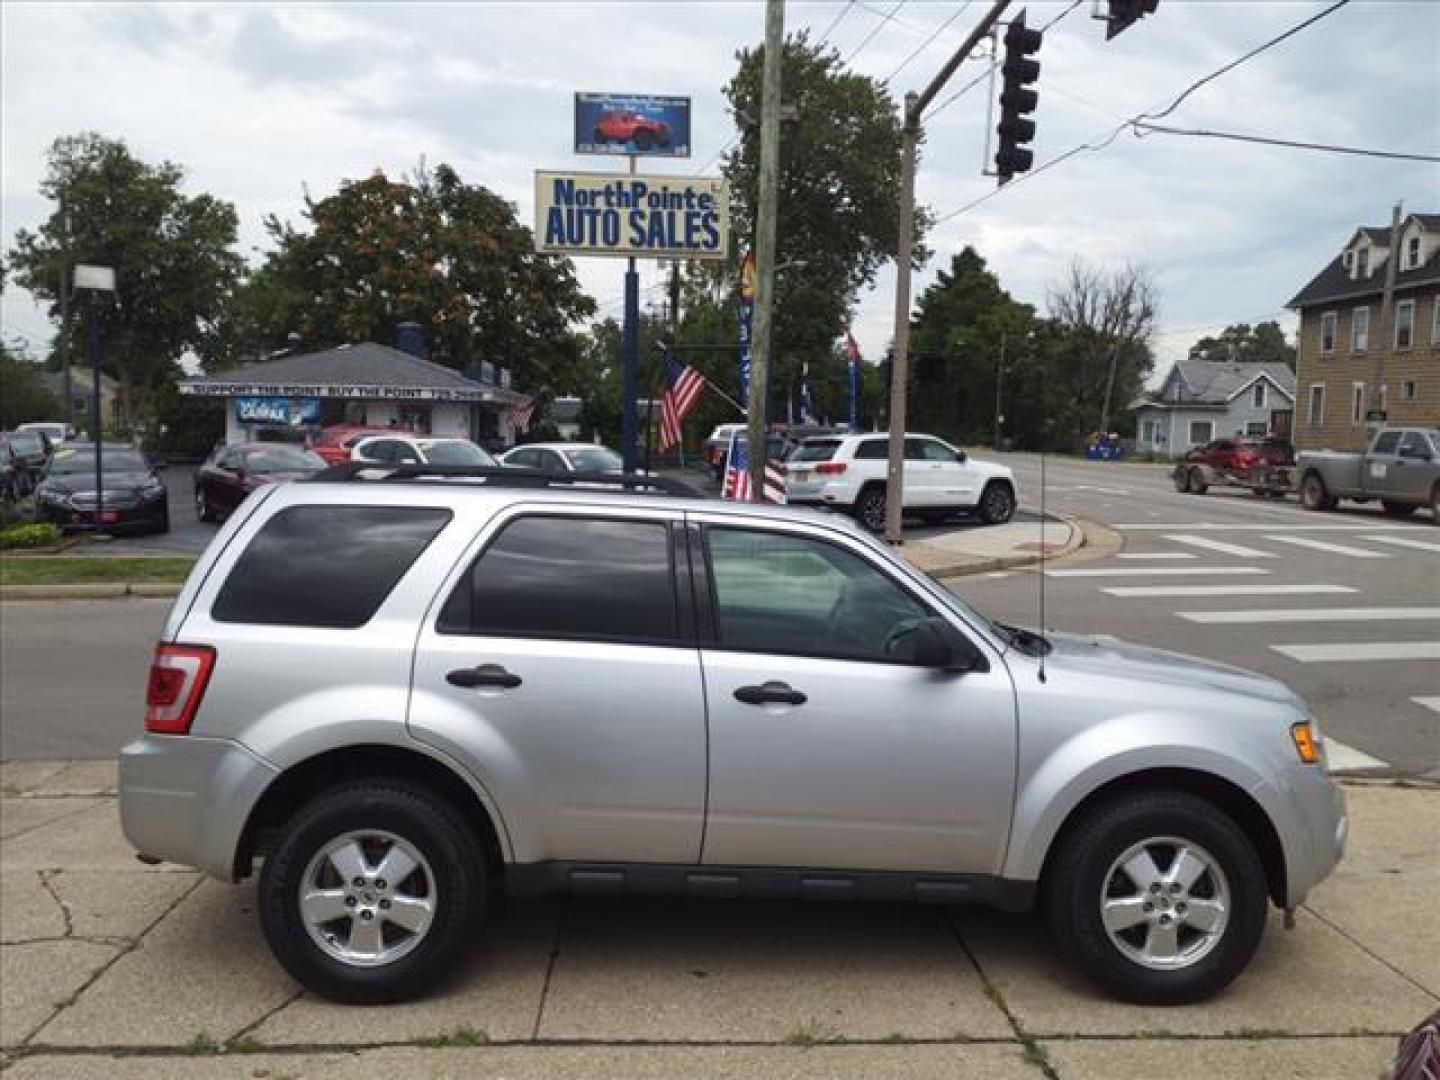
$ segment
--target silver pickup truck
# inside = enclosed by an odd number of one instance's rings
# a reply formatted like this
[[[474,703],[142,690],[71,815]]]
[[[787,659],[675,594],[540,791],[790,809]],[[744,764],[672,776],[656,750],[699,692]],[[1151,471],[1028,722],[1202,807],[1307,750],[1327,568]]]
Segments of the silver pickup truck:
[[[1378,431],[1367,451],[1358,454],[1327,451],[1305,452],[1298,455],[1295,469],[1302,506],[1312,510],[1331,510],[1341,498],[1363,502],[1378,498],[1387,513],[1405,516],[1420,507],[1428,507],[1440,525],[1440,428],[1389,428]]]

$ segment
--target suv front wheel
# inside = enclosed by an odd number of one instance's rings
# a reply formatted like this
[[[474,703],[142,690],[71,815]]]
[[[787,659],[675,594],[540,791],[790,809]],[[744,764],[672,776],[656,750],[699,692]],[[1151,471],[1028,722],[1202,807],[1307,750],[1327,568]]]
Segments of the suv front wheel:
[[[1015,510],[1015,501],[1013,493],[1009,486],[1003,483],[991,483],[985,487],[980,500],[980,516],[987,525],[994,525],[1006,523],[1012,518]]]
[[[1184,792],[1147,791],[1125,795],[1106,802],[1088,814],[1063,839],[1045,883],[1049,919],[1057,941],[1075,957],[1091,979],[1116,996],[1140,1003],[1167,1005],[1194,1002],[1216,994],[1237,976],[1256,950],[1264,930],[1267,908],[1264,870],[1249,840],[1230,818],[1209,802]]]
[[[259,884],[260,920],[271,949],[290,975],[312,992],[339,1002],[372,1004],[403,1000],[421,994],[463,953],[483,912],[485,870],[482,846],[448,803],[403,780],[377,779],[350,783],[320,794],[294,814],[264,865]]]

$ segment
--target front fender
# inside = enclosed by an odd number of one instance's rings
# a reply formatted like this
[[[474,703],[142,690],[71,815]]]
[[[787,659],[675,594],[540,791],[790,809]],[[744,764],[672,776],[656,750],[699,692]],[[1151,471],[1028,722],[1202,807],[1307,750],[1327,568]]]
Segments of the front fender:
[[[1152,713],[1126,715],[1089,728],[1056,745],[1037,766],[1021,774],[1003,877],[1028,881],[1038,880],[1054,839],[1076,808],[1089,796],[1107,784],[1147,770],[1178,769],[1202,773],[1225,780],[1255,800],[1277,828],[1290,863],[1292,842],[1299,832],[1288,808],[1255,765],[1230,750],[1196,741],[1197,720]]]

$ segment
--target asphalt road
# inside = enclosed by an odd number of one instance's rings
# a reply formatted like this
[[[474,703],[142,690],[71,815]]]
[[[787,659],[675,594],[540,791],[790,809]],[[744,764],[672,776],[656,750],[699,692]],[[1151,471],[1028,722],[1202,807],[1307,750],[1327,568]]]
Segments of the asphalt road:
[[[1050,629],[1108,635],[1238,665],[1280,678],[1307,699],[1327,735],[1389,770],[1414,775],[1440,771],[1440,531],[1423,511],[1399,521],[1372,508],[1348,503],[1333,513],[1309,513],[1291,501],[1274,501],[1214,488],[1205,496],[1176,493],[1164,468],[1051,459],[1046,464],[1046,508],[1105,523],[1121,536],[1124,548],[1113,558],[1069,563],[1046,574],[1046,624]],[[1003,619],[1033,626],[1037,621],[1039,575],[1031,570],[955,580],[953,589],[976,607]],[[985,455],[1015,468],[1024,506],[1039,503],[1039,460],[1032,455]],[[1354,766],[1371,764],[1362,757],[1342,754]]]
[[[1121,535],[1125,547],[1112,559],[1070,562],[1047,577],[1047,625],[1053,629],[1109,635],[1257,669],[1288,682],[1310,702],[1328,735],[1353,751],[1345,761],[1415,775],[1440,771],[1440,531],[1422,515],[1400,522],[1368,508],[1348,506],[1335,513],[1311,514],[1293,504],[1214,490],[1206,496],[1178,495],[1161,467],[1049,460],[1045,508],[1107,524]],[[0,758],[107,757],[139,730],[148,656],[169,608],[169,600],[95,602],[26,602],[1,605]],[[994,616],[1029,625],[1036,623],[1039,577],[1033,570],[957,580],[956,592]],[[214,529],[194,522],[186,469],[167,473],[172,489],[172,542],[201,550]],[[1025,517],[1038,509],[1039,461],[1031,455],[988,455],[1016,469]],[[116,553],[148,543],[137,538],[109,545]],[[1190,596],[1128,591],[1190,589]]]

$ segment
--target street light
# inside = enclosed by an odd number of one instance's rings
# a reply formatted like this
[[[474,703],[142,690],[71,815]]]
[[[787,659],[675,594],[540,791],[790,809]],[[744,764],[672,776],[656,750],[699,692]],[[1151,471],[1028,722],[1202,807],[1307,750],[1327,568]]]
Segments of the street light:
[[[100,310],[104,294],[115,293],[115,270],[111,267],[79,264],[74,267],[73,286],[76,290],[87,289],[92,293],[87,317],[88,325],[89,349],[93,380],[91,421],[95,464],[95,521],[97,526],[103,522],[104,489],[102,463],[101,356],[100,323]]]

